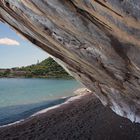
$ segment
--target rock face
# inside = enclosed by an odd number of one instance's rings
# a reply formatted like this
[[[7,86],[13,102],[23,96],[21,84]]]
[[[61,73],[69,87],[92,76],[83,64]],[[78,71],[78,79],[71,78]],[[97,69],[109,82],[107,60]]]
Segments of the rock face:
[[[67,68],[75,78],[79,80],[91,90],[92,90],[105,106],[110,106],[110,108],[118,114],[136,122],[140,122],[140,49],[140,4],[139,0],[0,0],[0,20],[10,25],[15,30],[34,44],[41,48],[55,57],[62,61]]]

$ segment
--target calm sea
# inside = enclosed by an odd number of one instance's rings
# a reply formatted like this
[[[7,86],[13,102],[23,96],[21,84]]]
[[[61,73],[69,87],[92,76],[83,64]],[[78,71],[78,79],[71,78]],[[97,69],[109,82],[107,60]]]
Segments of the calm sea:
[[[74,80],[46,79],[7,79],[3,78],[5,79],[0,79],[0,126],[3,125],[7,124],[12,123],[19,120],[24,119],[41,110],[50,107],[64,102],[68,98],[61,98],[64,97],[68,97],[72,96],[74,91],[78,88],[83,87],[78,82]]]

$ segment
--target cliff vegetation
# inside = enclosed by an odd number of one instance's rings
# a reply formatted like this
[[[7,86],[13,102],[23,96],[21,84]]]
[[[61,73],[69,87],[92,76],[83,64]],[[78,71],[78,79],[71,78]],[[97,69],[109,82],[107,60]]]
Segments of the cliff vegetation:
[[[8,69],[0,69],[0,77],[7,77],[11,78],[16,77],[35,78],[63,78],[70,79],[72,78],[61,66],[50,57],[46,59],[39,63],[24,67],[24,66],[19,68],[19,67]]]

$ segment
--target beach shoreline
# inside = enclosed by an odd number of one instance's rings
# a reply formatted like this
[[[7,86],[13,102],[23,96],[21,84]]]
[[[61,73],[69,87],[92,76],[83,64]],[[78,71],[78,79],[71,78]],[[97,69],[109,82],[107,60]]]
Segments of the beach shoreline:
[[[46,113],[47,111],[57,108],[61,107],[63,105],[67,104],[72,101],[82,97],[83,96],[87,93],[89,93],[89,90],[85,89],[87,88],[81,87],[83,88],[79,88],[74,91],[74,95],[67,97],[62,97],[51,101],[50,103],[51,103],[55,104],[56,100],[57,101],[64,99],[65,101],[60,103],[56,103],[57,104],[55,105],[54,105],[47,107],[44,109],[40,109],[40,110],[33,113],[29,116],[25,118],[23,118],[19,120],[14,121],[10,123],[2,125],[0,125],[0,128],[2,128],[10,126],[17,124],[18,124],[27,120],[30,118],[31,118],[40,114]],[[48,104],[49,106],[49,103]]]
[[[138,140],[140,137],[140,125],[136,123],[132,123],[129,119],[123,118],[117,115],[108,108],[103,106],[99,100],[93,94],[89,92],[78,96],[80,97],[72,100],[70,99],[68,102],[61,105],[55,108],[39,113],[38,114],[31,117],[20,123],[5,127],[1,128],[0,129],[0,140],[6,140],[10,139],[23,140],[27,139],[34,140],[90,140],[133,140]]]
[[[77,81],[73,80],[51,79],[53,80],[43,79],[0,79],[0,89],[2,89],[0,93],[0,126],[6,125],[29,117],[33,114],[41,110],[64,102],[70,97],[74,95],[74,93],[73,93],[76,89],[81,87],[81,86]]]

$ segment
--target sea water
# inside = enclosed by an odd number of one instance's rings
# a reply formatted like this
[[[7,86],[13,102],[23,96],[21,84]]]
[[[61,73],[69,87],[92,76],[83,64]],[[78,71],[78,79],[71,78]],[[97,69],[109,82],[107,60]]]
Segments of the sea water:
[[[15,122],[16,121],[27,118],[33,114],[43,109],[65,102],[68,98],[74,94],[73,92],[78,88],[82,87],[82,85],[76,81],[74,80],[53,79],[28,79],[2,78],[4,79],[0,79],[0,126]]]

